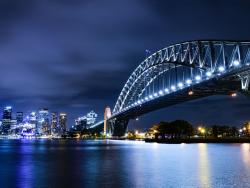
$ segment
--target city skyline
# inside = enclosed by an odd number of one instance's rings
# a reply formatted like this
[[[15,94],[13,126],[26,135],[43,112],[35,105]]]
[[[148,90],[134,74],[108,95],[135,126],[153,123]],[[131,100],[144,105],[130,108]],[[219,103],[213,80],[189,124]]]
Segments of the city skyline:
[[[121,90],[131,72],[142,62],[149,51],[154,52],[166,46],[182,41],[201,39],[221,39],[244,40],[249,38],[249,26],[245,24],[250,14],[248,10],[250,3],[242,0],[240,4],[232,0],[226,3],[205,1],[203,4],[198,1],[184,1],[180,7],[178,2],[162,2],[141,1],[128,3],[124,1],[112,1],[105,3],[72,1],[70,5],[66,2],[62,3],[45,1],[41,2],[35,1],[27,1],[26,6],[19,2],[6,1],[2,5],[2,42],[0,46],[0,60],[1,64],[0,75],[1,80],[0,87],[2,94],[0,98],[1,103],[0,108],[8,105],[15,106],[16,111],[30,111],[44,107],[58,111],[64,111],[70,115],[69,122],[74,122],[74,118],[86,113],[92,109],[102,116],[107,105],[113,108]],[[230,123],[234,125],[239,125],[243,122],[249,120],[250,102],[244,97],[239,95],[233,101],[227,97],[216,96],[171,107],[167,109],[158,111],[140,118],[138,122],[131,122],[129,126],[148,127],[159,120],[187,119],[194,123]],[[196,112],[186,110],[187,107],[192,108],[198,108],[202,115],[198,117]],[[219,110],[221,116],[215,119],[211,118],[216,115]],[[188,7],[192,7],[195,11],[190,12]],[[119,15],[115,14],[118,9],[121,13]],[[189,17],[186,21],[185,18],[187,14]],[[237,113],[236,119],[232,116]]]
[[[83,116],[75,117],[75,121],[74,124],[69,123],[67,119],[68,119],[68,114],[64,112],[59,112],[51,111],[46,108],[39,108],[38,110],[34,111],[23,112],[19,111],[14,111],[12,106],[5,106],[0,113],[1,117],[0,118],[0,135],[19,136],[28,137],[32,137],[51,136],[56,138],[67,134],[71,131],[81,131],[88,128],[96,122],[98,116],[93,110]]]

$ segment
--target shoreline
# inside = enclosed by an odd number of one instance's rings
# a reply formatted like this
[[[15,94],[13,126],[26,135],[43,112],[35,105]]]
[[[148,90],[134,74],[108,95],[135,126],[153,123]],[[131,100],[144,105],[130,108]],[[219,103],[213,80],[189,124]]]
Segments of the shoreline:
[[[250,143],[250,138],[191,138],[189,139],[145,139],[145,142],[148,143],[154,143],[171,144],[180,144],[184,143],[188,144],[199,143],[227,143],[231,144],[236,143]]]

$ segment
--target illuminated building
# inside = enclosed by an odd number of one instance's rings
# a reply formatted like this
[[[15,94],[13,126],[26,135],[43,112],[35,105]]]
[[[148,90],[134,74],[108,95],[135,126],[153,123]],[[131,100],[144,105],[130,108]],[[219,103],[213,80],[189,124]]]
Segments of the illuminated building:
[[[87,128],[87,121],[86,116],[82,116],[84,117],[80,117],[75,120],[75,125],[74,129],[77,131],[81,131]]]
[[[56,134],[58,131],[58,113],[56,112],[52,112],[51,115],[51,132],[52,134]]]
[[[23,122],[23,112],[17,112],[16,115],[17,124],[19,124]]]
[[[97,115],[93,110],[90,112],[86,114],[88,115],[80,117],[75,120],[75,130],[80,131],[84,129],[87,129],[91,127],[91,125],[92,125],[96,122],[97,116]]]
[[[97,118],[97,115],[93,110],[87,114],[86,117],[87,121],[87,125],[90,126],[94,124]]]
[[[59,118],[59,125],[61,134],[65,134],[67,125],[67,114],[65,113],[60,113]]]
[[[49,113],[48,109],[42,108],[44,109],[40,109],[38,112],[37,121],[37,133],[40,135],[46,135],[50,134],[49,118]]]
[[[38,133],[37,124],[37,120],[36,111],[35,113],[34,111],[29,114],[26,124],[28,122],[30,125],[31,127],[32,125],[33,129],[36,129],[32,131],[36,133]]]
[[[5,134],[7,134],[10,129],[11,125],[12,113],[12,107],[8,106],[4,108],[3,111],[2,126],[2,132]]]

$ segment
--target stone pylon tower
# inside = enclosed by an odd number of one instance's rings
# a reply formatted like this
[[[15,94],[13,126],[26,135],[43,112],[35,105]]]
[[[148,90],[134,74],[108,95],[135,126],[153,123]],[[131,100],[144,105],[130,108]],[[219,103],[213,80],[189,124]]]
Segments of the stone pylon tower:
[[[110,107],[107,106],[105,109],[104,114],[104,134],[106,137],[108,132],[109,134],[108,120],[111,116],[111,111]]]

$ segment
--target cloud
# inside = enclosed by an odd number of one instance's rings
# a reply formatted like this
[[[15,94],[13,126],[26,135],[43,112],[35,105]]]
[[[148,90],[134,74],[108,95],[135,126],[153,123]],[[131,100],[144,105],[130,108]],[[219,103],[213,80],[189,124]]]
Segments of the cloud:
[[[249,2],[244,1],[223,3],[219,1],[190,1],[181,2],[158,1],[120,1],[112,0],[102,1],[60,0],[47,1],[25,0],[21,2],[6,0],[0,2],[0,23],[1,29],[0,34],[0,84],[2,105],[12,104],[18,111],[37,108],[45,106],[53,110],[61,110],[70,112],[72,119],[79,114],[83,114],[92,109],[96,110],[99,114],[103,114],[103,109],[106,105],[113,106],[123,86],[131,73],[145,57],[145,49],[149,49],[153,52],[175,42],[200,38],[221,38],[240,39],[249,38],[250,28],[246,24],[250,14],[248,10]],[[204,121],[210,120],[209,110],[219,107],[225,99],[215,99],[218,103],[211,102],[210,98],[191,103],[183,104],[181,108],[186,109],[190,107],[200,109],[208,106],[204,117]],[[227,106],[233,108],[243,106],[246,110],[248,106],[244,104],[245,98],[242,102]],[[178,108],[172,108],[174,115],[183,111]],[[221,115],[221,119],[227,117]],[[196,119],[195,115],[190,118]]]

